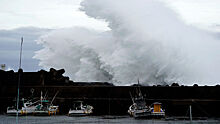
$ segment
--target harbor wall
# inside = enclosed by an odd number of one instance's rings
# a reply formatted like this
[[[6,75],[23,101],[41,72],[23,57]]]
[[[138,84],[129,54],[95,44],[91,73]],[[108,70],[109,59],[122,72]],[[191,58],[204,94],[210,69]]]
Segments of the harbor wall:
[[[21,72],[20,94],[20,98],[31,98],[29,97],[40,98],[40,93],[46,94],[50,100],[54,97],[57,91],[58,93],[53,103],[55,105],[59,105],[60,110],[60,114],[67,114],[70,107],[73,101],[78,100],[83,100],[85,104],[93,105],[95,115],[126,115],[128,108],[132,103],[131,96],[135,96],[137,89],[140,89],[148,105],[150,105],[154,102],[162,102],[162,107],[166,110],[166,115],[171,116],[189,116],[189,106],[192,105],[192,112],[193,116],[204,117],[220,117],[220,94],[220,86],[180,86],[176,85],[170,86],[117,86],[104,82],[76,82],[70,81],[68,77],[61,76],[66,71],[53,69],[48,72],[47,71],[31,72]],[[8,106],[14,105],[17,94],[17,85],[18,73],[16,72],[0,71],[0,112],[5,113]]]

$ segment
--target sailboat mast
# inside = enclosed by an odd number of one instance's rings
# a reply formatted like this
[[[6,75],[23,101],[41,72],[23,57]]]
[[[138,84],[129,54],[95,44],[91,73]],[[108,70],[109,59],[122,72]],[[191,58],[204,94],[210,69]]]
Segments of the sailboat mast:
[[[20,50],[20,54],[19,65],[19,69],[21,69],[21,64],[22,52],[23,39],[23,37],[21,37],[21,43]]]
[[[19,63],[18,76],[18,86],[17,99],[17,112],[16,116],[17,114],[16,119],[16,124],[18,123],[18,116],[19,102],[19,90],[21,77],[22,69],[21,70],[21,65],[22,51],[23,37],[21,39],[20,54]]]

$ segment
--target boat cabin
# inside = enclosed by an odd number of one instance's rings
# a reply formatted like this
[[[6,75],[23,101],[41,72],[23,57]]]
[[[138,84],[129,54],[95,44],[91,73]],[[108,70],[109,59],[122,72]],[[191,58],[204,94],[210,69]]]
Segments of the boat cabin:
[[[161,112],[161,103],[157,102],[153,103],[153,109],[154,107],[153,111],[154,110],[153,112]]]
[[[83,106],[83,101],[74,101],[73,103],[72,110],[81,110]]]

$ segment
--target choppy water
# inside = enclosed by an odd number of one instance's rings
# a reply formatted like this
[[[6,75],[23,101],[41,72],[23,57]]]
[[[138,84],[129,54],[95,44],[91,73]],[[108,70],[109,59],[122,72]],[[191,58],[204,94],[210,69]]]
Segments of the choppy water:
[[[80,123],[89,124],[118,124],[116,123],[125,124],[190,124],[190,121],[188,120],[147,120],[142,119],[140,120],[134,119],[128,116],[96,116],[78,117],[70,117],[63,115],[61,116],[20,116],[18,120],[19,124],[72,124],[72,123],[76,124]],[[16,117],[14,116],[0,115],[0,124],[15,124],[16,122]],[[193,120],[192,124],[220,124],[220,120],[210,119],[206,120]]]

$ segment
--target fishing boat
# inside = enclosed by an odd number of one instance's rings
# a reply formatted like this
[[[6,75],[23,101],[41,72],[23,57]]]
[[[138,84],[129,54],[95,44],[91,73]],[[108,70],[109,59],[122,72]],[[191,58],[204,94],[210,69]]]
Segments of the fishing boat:
[[[93,106],[87,105],[83,105],[83,101],[77,101],[73,102],[73,104],[72,109],[71,107],[68,113],[68,116],[84,116],[89,115],[93,113]]]
[[[21,110],[18,110],[17,112],[16,106],[10,106],[12,107],[7,107],[7,113],[6,111],[7,115],[17,115],[18,112],[18,115],[22,115],[21,112],[22,114]]]
[[[56,93],[51,102],[48,102],[50,101],[46,99],[46,93],[44,98],[42,95],[42,91],[41,94],[40,100],[36,100],[30,99],[32,100],[27,100],[25,101],[24,97],[21,102],[19,97],[20,92],[20,88],[19,90],[21,79],[21,75],[23,72],[22,67],[21,69],[22,52],[23,36],[21,39],[20,56],[19,62],[18,79],[18,84],[17,95],[16,102],[15,106],[9,107],[7,107],[7,112],[5,112],[9,115],[17,115],[16,120],[17,123],[18,119],[18,115],[26,115],[31,114],[44,115],[48,115],[57,114],[59,110],[58,107],[59,106],[55,106],[52,104],[58,92]]]
[[[140,89],[140,87],[137,90],[137,94],[139,94],[135,97],[132,97],[131,93],[130,93],[132,100],[133,104],[129,107],[128,111],[129,115],[135,118],[161,118],[165,117],[165,110],[161,108],[161,103],[157,102],[154,103],[150,106],[146,105],[146,103]],[[138,86],[141,86],[139,84],[139,80],[138,82]]]
[[[60,107],[56,106],[50,105],[50,102],[47,100],[42,100],[40,104],[37,105],[33,113],[35,115],[56,115],[57,114],[59,110],[57,109]]]
[[[131,116],[135,118],[164,118],[165,116],[165,110],[161,108],[161,103],[157,102],[153,103],[151,106],[147,106],[145,101],[144,101],[143,97],[139,96],[140,97],[134,98],[133,103],[129,108],[128,112],[130,115]]]
[[[21,115],[33,113],[35,109],[35,106],[32,105],[35,103],[32,103],[32,100],[29,100],[25,102],[25,99],[23,98],[20,100],[18,101],[20,101],[18,110],[17,112],[17,107],[16,103],[15,106],[7,107],[7,112],[5,112],[9,115],[17,115],[15,114]]]
[[[130,115],[131,116],[135,118],[140,118],[149,117],[151,114],[151,108],[148,106],[147,106],[145,101],[141,93],[139,93],[138,97],[132,98],[133,103],[129,108],[128,112]]]
[[[22,101],[22,105],[21,103],[20,106],[21,108],[17,111],[16,107],[12,106],[13,107],[8,107],[7,110],[7,114],[10,115],[16,115],[18,112],[18,115],[54,115],[58,113],[59,111],[59,106],[54,106],[52,103],[56,95],[54,97],[52,101],[51,102],[44,97],[42,97],[42,91],[41,94],[40,101],[39,99],[37,100],[32,99],[30,100],[25,100],[24,98],[20,101]]]
[[[58,92],[57,92],[53,98],[53,100],[51,102],[45,98],[46,96],[46,95],[45,93],[45,97],[42,97],[42,91],[41,93],[41,97],[39,103],[36,105],[35,110],[33,114],[36,115],[53,115],[57,114],[59,110],[58,108],[59,108],[58,106],[54,106],[52,103],[56,96]]]

